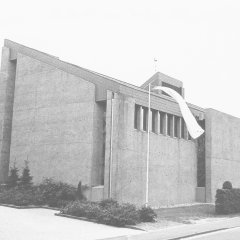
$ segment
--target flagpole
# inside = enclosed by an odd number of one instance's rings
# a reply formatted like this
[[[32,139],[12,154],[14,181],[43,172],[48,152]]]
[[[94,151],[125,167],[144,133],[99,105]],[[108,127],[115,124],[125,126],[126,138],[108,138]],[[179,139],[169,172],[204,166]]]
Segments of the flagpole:
[[[151,121],[150,116],[150,111],[151,95],[151,83],[149,83],[148,96],[148,127],[147,144],[147,155],[146,172],[146,194],[145,205],[148,206],[149,196],[149,164],[150,148],[150,119]]]

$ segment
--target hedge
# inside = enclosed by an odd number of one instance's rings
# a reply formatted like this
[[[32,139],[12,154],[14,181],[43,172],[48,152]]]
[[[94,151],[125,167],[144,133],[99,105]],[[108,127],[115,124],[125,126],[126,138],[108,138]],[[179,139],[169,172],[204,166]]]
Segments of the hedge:
[[[41,184],[33,186],[29,185],[24,187],[20,185],[15,187],[2,186],[0,189],[0,203],[7,204],[13,204],[19,206],[35,205],[38,206],[47,205],[51,207],[62,207],[66,205],[70,202],[79,199],[77,192],[78,190],[74,186],[64,183],[55,181],[51,179],[45,179]]]
[[[60,210],[62,214],[64,214],[91,219],[104,224],[122,227],[126,225],[135,225],[141,222],[153,222],[157,216],[155,212],[149,207],[144,207],[138,210],[134,205],[125,203],[126,204],[121,204],[111,199],[107,199],[100,202],[76,201],[70,203]]]
[[[240,189],[234,188],[232,189],[218,189],[216,193],[215,210],[217,214],[226,214],[239,213],[240,211]]]

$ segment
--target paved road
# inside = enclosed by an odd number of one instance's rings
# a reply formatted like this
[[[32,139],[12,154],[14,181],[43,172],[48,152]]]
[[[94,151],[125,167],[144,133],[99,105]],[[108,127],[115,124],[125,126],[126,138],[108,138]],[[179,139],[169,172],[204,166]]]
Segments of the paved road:
[[[235,228],[231,229],[230,229],[219,231],[214,232],[206,234],[200,235],[193,237],[188,238],[184,238],[184,240],[240,240],[240,227]]]
[[[61,217],[56,216],[54,215],[57,211],[45,209],[16,209],[5,207],[0,206],[0,240],[91,240],[100,239],[133,234],[142,233],[142,231],[124,228],[119,228],[83,221]]]

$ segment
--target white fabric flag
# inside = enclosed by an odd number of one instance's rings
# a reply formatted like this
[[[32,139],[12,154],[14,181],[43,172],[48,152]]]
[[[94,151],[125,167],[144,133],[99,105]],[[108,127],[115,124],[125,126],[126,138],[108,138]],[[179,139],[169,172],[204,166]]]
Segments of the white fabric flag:
[[[189,133],[193,139],[197,138],[203,134],[204,132],[204,130],[200,127],[195,118],[192,114],[185,101],[180,94],[179,94],[174,90],[170,88],[158,86],[153,88],[155,90],[161,90],[165,92],[173,98],[175,99],[175,100],[179,105],[183,118],[184,119]]]

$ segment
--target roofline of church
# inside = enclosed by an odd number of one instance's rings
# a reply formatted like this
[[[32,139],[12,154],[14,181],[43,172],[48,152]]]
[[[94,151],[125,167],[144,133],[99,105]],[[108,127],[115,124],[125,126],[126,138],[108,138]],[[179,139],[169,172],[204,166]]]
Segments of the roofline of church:
[[[14,51],[30,57],[43,62],[45,63],[53,66],[76,76],[80,75],[76,73],[76,70],[80,70],[85,72],[86,73],[94,74],[96,76],[106,79],[106,80],[114,82],[116,84],[131,88],[139,91],[144,93],[148,93],[148,91],[142,88],[146,83],[146,82],[140,87],[105,75],[73,64],[60,60],[59,58],[54,56],[37,50],[23,45],[5,38],[4,42],[4,46]],[[164,95],[160,95],[154,92],[150,93],[156,97],[164,99],[168,101],[175,102],[172,98]],[[190,103],[187,103],[189,107],[196,110],[204,113],[205,109]],[[85,80],[89,81],[89,78]],[[82,75],[81,77],[85,79]],[[91,81],[94,82],[94,80]]]

